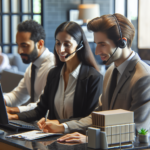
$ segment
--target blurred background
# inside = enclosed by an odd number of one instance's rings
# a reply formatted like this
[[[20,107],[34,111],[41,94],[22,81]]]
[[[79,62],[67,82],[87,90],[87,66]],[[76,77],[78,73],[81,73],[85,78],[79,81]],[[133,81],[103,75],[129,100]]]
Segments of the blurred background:
[[[88,20],[92,19],[92,18],[106,14],[111,14],[118,13],[122,14],[128,18],[133,24],[135,28],[136,32],[134,40],[132,45],[132,49],[138,53],[142,59],[147,61],[149,64],[150,56],[150,44],[149,40],[150,24],[150,12],[149,8],[150,4],[150,0],[0,0],[0,45],[2,48],[2,52],[8,54],[12,66],[13,65],[19,65],[18,62],[14,62],[14,56],[17,52],[16,36],[17,28],[18,23],[28,19],[32,19],[35,20],[43,26],[46,32],[46,39],[45,43],[49,50],[53,52],[55,40],[54,39],[54,32],[58,25],[65,21],[75,21],[80,24],[84,31],[87,37],[91,48],[96,59],[99,64],[102,64],[100,57],[95,55],[94,51],[96,46],[93,41],[93,34],[87,31],[86,25]],[[20,70],[18,71],[26,71],[24,69]]]

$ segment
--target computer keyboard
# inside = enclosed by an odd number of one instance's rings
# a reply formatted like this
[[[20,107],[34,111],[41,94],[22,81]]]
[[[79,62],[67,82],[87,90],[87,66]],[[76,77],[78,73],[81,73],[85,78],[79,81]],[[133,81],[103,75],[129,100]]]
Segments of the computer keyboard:
[[[20,128],[27,129],[31,129],[35,130],[39,129],[37,127],[30,123],[25,122],[20,120],[9,120],[9,124],[14,125],[20,126],[18,127]]]

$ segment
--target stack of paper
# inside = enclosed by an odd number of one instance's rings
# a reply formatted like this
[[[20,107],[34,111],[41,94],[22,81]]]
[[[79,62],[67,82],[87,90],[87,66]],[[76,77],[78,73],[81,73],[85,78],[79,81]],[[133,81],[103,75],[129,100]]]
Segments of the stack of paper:
[[[118,110],[111,110],[105,111],[93,112],[92,115],[92,122],[93,126],[97,127],[101,129],[101,131],[105,131],[107,135],[107,143],[110,144],[115,144],[121,142],[126,142],[133,141],[134,139],[134,113],[131,111],[129,111],[121,109],[116,109]]]

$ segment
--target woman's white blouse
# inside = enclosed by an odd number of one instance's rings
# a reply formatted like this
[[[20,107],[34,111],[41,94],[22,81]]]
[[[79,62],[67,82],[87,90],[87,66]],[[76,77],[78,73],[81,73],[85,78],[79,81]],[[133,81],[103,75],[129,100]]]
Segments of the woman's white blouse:
[[[65,63],[60,73],[60,78],[58,88],[55,96],[54,103],[57,113],[61,120],[62,119],[67,119],[71,117],[72,115],[73,117],[73,106],[74,96],[76,88],[77,81],[79,74],[81,66],[81,63],[80,63],[73,72],[72,71],[69,75],[68,85],[67,83],[66,91],[65,88],[64,79],[64,75]]]

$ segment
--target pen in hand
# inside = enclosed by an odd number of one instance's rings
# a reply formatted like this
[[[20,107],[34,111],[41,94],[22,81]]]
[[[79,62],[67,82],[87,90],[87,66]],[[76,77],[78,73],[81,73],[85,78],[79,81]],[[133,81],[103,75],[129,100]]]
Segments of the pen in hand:
[[[47,121],[48,113],[49,115],[49,110],[47,110],[47,112],[45,116],[45,123]]]
[[[45,123],[47,121],[48,113],[49,115],[49,110],[47,110],[47,112],[45,116]],[[42,131],[43,133],[43,128]]]

